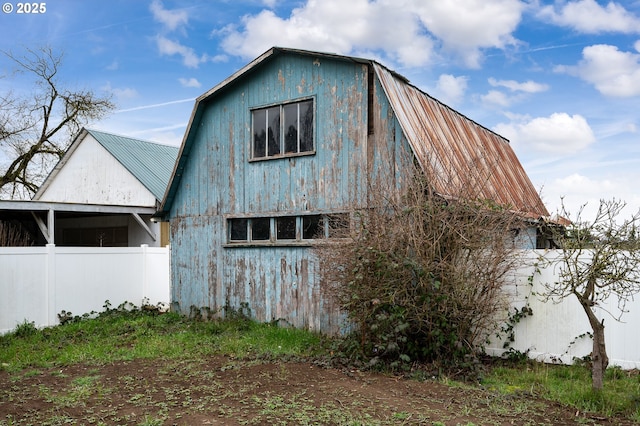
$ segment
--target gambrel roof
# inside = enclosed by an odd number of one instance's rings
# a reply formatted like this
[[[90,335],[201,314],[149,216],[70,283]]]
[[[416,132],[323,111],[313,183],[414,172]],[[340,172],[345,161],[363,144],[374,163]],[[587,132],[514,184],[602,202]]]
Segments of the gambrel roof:
[[[162,215],[167,213],[172,203],[193,142],[193,127],[200,119],[208,101],[236,80],[242,77],[268,59],[283,54],[303,55],[331,60],[356,62],[371,67],[380,83],[407,140],[418,162],[429,178],[434,190],[442,196],[456,198],[460,196],[460,188],[470,184],[478,186],[476,196],[489,200],[534,219],[550,215],[515,154],[507,139],[484,127],[435,99],[411,84],[407,79],[374,60],[312,51],[274,47],[269,50],[205,93],[197,98],[171,179],[158,214]]]
[[[507,139],[473,121],[410,84],[406,79],[394,73],[378,63],[372,65],[405,135],[418,161],[430,179],[430,183],[438,194],[450,197],[457,197],[460,191],[471,191],[478,197],[525,214],[536,219],[550,215],[514,152]]]

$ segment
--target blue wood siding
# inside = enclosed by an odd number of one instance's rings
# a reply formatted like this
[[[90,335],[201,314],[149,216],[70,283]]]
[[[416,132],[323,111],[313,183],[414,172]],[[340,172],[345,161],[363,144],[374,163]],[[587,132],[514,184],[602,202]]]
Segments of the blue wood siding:
[[[193,306],[219,309],[228,304],[235,308],[246,302],[257,320],[283,319],[295,326],[330,332],[340,329],[342,316],[329,306],[317,278],[317,263],[310,247],[288,246],[262,247],[230,247],[226,244],[225,217],[237,215],[269,215],[345,211],[361,204],[365,191],[368,160],[367,111],[367,66],[360,63],[283,54],[272,58],[231,83],[204,105],[198,120],[192,123],[192,142],[179,187],[171,207],[173,299],[184,313]],[[315,140],[316,154],[251,162],[251,109],[305,98],[314,98]]]
[[[318,278],[318,263],[312,247],[294,246],[247,247],[226,245],[226,217],[249,215],[269,216],[349,211],[366,205],[367,191],[381,182],[389,189],[403,186],[403,170],[413,157],[410,145],[378,80],[374,80],[373,133],[368,135],[367,65],[360,62],[283,53],[269,58],[225,86],[200,104],[188,135],[190,150],[182,155],[188,157],[170,210],[172,257],[172,298],[182,312],[188,313],[191,307],[207,307],[215,311],[227,306],[237,308],[246,303],[256,319],[261,321],[284,320],[294,326],[333,333],[342,329],[344,318],[326,298]],[[307,98],[314,98],[315,154],[250,162],[251,142],[251,109]]]

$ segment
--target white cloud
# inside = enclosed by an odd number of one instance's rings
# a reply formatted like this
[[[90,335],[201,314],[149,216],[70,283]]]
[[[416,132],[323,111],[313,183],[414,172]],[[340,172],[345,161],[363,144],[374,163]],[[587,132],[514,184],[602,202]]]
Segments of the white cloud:
[[[578,31],[585,33],[618,32],[625,33],[640,33],[640,19],[627,10],[618,3],[611,1],[605,6],[600,5],[595,0],[579,0],[575,1],[562,2],[540,8],[539,17],[545,21],[549,20],[558,25],[570,27]]]
[[[574,195],[579,195],[583,196],[595,193],[602,193],[614,191],[614,184],[609,180],[594,180],[578,173],[574,173],[565,177],[554,179],[554,185],[561,193],[571,193]]]
[[[562,66],[556,67],[556,71],[575,75],[594,85],[597,90],[604,95],[615,97],[631,97],[640,95],[640,54],[620,51],[616,46],[606,45],[594,45],[583,48],[583,57],[576,66]]]
[[[508,96],[502,92],[495,90],[491,90],[486,94],[481,97],[482,102],[485,103],[495,105],[502,107],[508,107],[512,102]]]
[[[155,20],[163,24],[168,30],[173,31],[179,27],[187,24],[189,18],[187,12],[183,10],[168,10],[164,8],[163,3],[159,0],[153,0],[150,6],[150,10],[152,13]]]
[[[554,179],[545,188],[545,197],[551,210],[555,213],[560,211],[561,204],[563,204],[573,220],[582,209],[581,219],[590,221],[594,219],[601,200],[619,199],[628,204],[621,213],[621,219],[628,217],[640,208],[640,197],[634,189],[635,181],[633,176],[606,177],[595,175],[587,175],[580,173],[573,173],[569,175],[560,176]]]
[[[549,86],[545,84],[537,83],[530,80],[525,82],[518,82],[514,80],[497,80],[493,78],[488,79],[490,85],[494,87],[503,87],[507,88],[512,91],[519,91],[529,93],[535,93],[542,92],[548,90]]]
[[[209,58],[205,55],[199,57],[192,48],[183,45],[178,42],[168,39],[162,36],[158,36],[156,39],[158,49],[161,55],[166,55],[170,56],[177,55],[182,56],[184,65],[190,68],[197,68],[200,63],[204,62]]]
[[[571,115],[564,113],[555,113],[548,117],[539,117],[527,121],[498,124],[495,128],[496,132],[504,136],[523,149],[543,152],[551,154],[562,155],[573,154],[582,150],[592,144],[596,140],[593,132],[585,118],[580,115]]]
[[[439,78],[436,87],[436,94],[438,99],[444,103],[450,105],[456,105],[463,99],[467,86],[468,77],[462,76],[455,76],[447,74],[442,74]]]
[[[381,48],[391,57],[404,64],[415,66],[427,63],[431,57],[432,41],[426,34],[420,32],[419,22],[416,16],[399,7],[393,7],[385,1],[370,3],[366,0],[357,0],[346,3],[340,0],[309,0],[304,6],[293,10],[288,18],[283,19],[270,10],[264,10],[254,16],[245,16],[242,21],[242,29],[228,27],[226,36],[222,42],[222,46],[227,52],[249,58],[257,56],[272,46],[292,47],[346,54],[356,51],[374,50]]]
[[[465,62],[469,67],[477,68],[481,65],[481,48],[497,48],[502,49],[509,45],[513,45],[519,43],[512,35],[519,23],[525,6],[524,2],[517,0],[442,0],[426,2],[418,0],[408,2],[420,17],[422,22],[430,32],[441,40],[445,48],[453,50],[463,57]]]
[[[427,66],[436,56],[435,49],[439,44],[447,52],[460,56],[467,66],[478,67],[481,60],[481,48],[503,48],[518,42],[511,36],[520,21],[525,4],[519,0],[442,0],[426,2],[422,0],[355,0],[347,2],[340,0],[308,0],[303,6],[293,9],[288,17],[277,16],[273,10],[264,10],[257,14],[244,16],[240,26],[229,26],[217,33],[223,36],[221,45],[227,53],[252,59],[272,46],[301,48],[346,54],[354,52],[383,52],[386,58],[407,67]]]
[[[182,86],[187,87],[193,88],[197,88],[201,87],[201,83],[195,78],[188,78],[190,79],[184,78],[180,78],[178,79]]]
[[[513,80],[498,80],[494,78],[489,78],[488,81],[491,86],[508,89],[511,95],[508,95],[502,91],[498,90],[491,90],[481,97],[482,102],[488,106],[492,106],[507,107],[526,98],[526,94],[532,94],[542,92],[549,89],[548,85],[539,83],[529,80],[524,82],[520,82]]]

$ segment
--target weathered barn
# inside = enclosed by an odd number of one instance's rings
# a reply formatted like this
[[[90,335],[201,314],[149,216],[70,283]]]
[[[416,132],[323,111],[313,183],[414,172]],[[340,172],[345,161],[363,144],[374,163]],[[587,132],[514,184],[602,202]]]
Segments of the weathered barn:
[[[173,174],[158,215],[171,222],[172,260],[172,298],[177,308],[187,313],[192,306],[215,309],[247,305],[258,320],[284,319],[295,326],[330,332],[339,329],[339,316],[328,307],[317,278],[317,266],[312,249],[318,237],[330,238],[327,218],[336,215],[344,217],[364,204],[371,179],[380,173],[401,177],[404,153],[409,153],[433,180],[433,188],[444,196],[456,196],[456,187],[468,181],[471,170],[482,183],[480,195],[536,219],[549,214],[506,139],[467,118],[411,85],[406,79],[373,60],[274,47],[197,99]],[[535,247],[535,230],[533,226],[530,245]]]

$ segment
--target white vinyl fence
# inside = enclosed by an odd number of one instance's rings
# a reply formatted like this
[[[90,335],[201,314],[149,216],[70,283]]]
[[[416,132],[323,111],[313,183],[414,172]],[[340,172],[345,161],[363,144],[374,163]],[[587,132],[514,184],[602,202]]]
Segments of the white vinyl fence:
[[[514,333],[515,341],[509,346],[515,350],[528,353],[529,357],[540,361],[569,364],[576,358],[581,358],[589,355],[592,349],[591,328],[585,313],[574,295],[559,303],[543,300],[544,284],[556,282],[559,265],[549,262],[560,257],[560,252],[552,250],[535,250],[526,253],[527,265],[516,274],[513,285],[508,289],[511,299],[512,308],[520,309],[528,304],[532,311],[532,315],[525,318],[515,325]],[[605,341],[610,364],[626,369],[640,369],[640,293],[636,298],[628,303],[620,322],[616,321],[607,311],[618,317],[619,312],[617,296],[613,296],[595,311],[605,325]],[[488,353],[496,355],[504,352],[501,341],[495,341],[488,349]],[[541,257],[547,260],[541,262]]]
[[[92,311],[101,312],[106,301],[114,308],[126,301],[140,307],[145,300],[152,304],[170,303],[170,253],[168,247],[162,248],[148,246],[115,248],[87,247],[59,247],[48,245],[44,247],[0,247],[0,334],[10,331],[23,321],[33,322],[39,327],[59,324],[58,316],[63,310],[76,315],[81,315]]]
[[[161,302],[170,303],[170,257],[169,248],[134,247],[130,248],[74,248],[49,246],[43,247],[15,248],[0,248],[0,334],[12,330],[25,320],[32,321],[38,326],[58,325],[58,314],[63,310],[78,316],[93,311],[101,312],[107,299],[114,308],[126,301],[139,306],[146,298],[152,305]],[[581,358],[590,354],[592,341],[587,333],[591,330],[585,314],[576,300],[569,298],[558,304],[542,301],[543,284],[556,281],[557,266],[541,267],[540,256],[550,259],[559,256],[558,252],[537,250],[526,252],[527,265],[515,274],[513,283],[508,289],[513,309],[528,305],[533,313],[515,325],[514,340],[509,347],[540,361],[570,363],[576,358]],[[626,305],[628,312],[623,315],[622,322],[615,321],[607,312],[618,313],[617,299],[613,298],[597,311],[605,323],[605,335],[610,364],[627,369],[640,368],[640,295]],[[505,351],[500,340],[494,339],[487,349],[489,354],[500,355]]]

